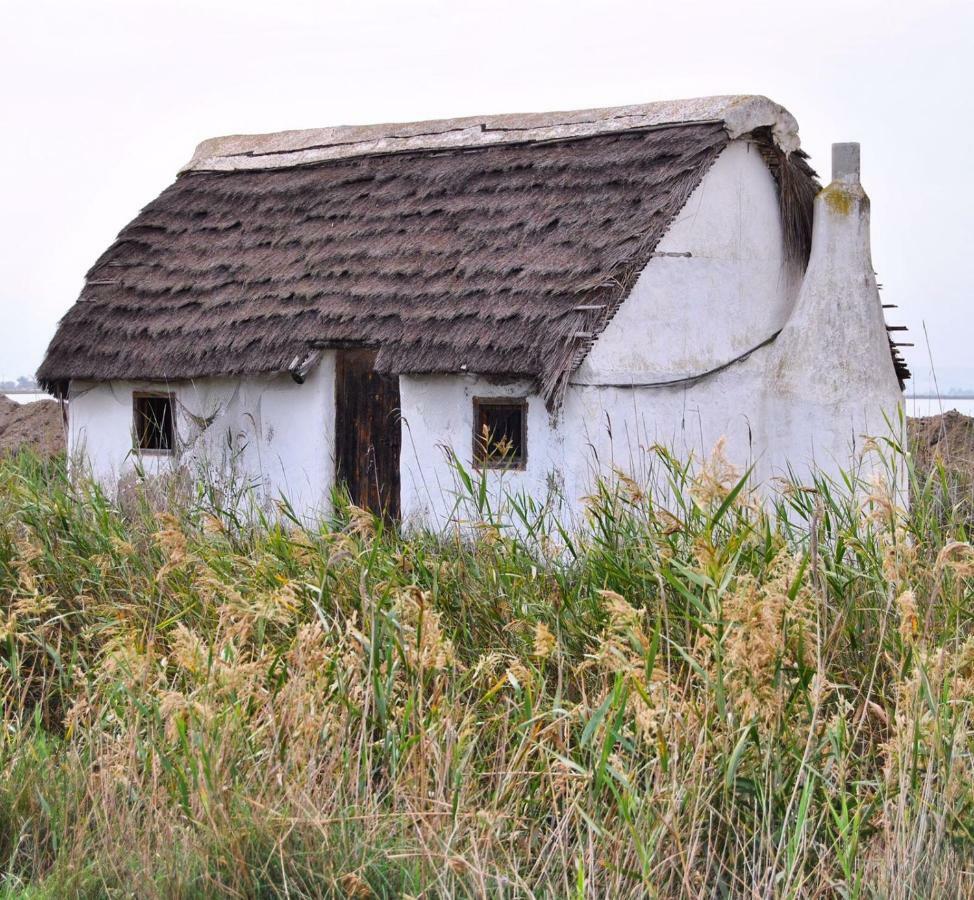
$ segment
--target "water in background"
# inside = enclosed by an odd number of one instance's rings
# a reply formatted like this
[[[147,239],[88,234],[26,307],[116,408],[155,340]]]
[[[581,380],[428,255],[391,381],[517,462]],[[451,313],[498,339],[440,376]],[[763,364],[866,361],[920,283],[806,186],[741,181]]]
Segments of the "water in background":
[[[10,393],[5,395],[10,399],[18,403],[28,403],[44,399],[52,399],[48,394],[41,392],[32,392],[28,393]]]
[[[909,417],[923,417],[935,415],[952,410],[956,410],[968,416],[974,416],[974,398],[957,398],[943,397],[939,398],[913,397],[906,395],[906,412]]]

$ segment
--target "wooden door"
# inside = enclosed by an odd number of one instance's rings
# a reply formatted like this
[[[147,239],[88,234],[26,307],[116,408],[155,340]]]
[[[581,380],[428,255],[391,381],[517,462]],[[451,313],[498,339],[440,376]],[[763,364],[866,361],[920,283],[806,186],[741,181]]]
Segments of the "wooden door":
[[[399,378],[374,372],[376,352],[367,350],[338,351],[336,366],[336,459],[338,480],[344,484],[354,504],[393,519],[399,516],[400,475],[399,470],[401,440]]]

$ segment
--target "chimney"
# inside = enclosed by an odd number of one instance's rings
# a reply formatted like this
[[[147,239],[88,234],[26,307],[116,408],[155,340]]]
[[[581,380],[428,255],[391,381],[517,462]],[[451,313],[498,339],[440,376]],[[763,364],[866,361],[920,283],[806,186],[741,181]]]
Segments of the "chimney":
[[[858,184],[860,179],[860,144],[855,142],[847,143],[833,143],[832,148],[832,181],[850,184]]]
[[[870,202],[860,182],[860,147],[858,143],[832,144],[832,182],[815,197],[811,255],[795,305],[773,347],[768,370],[768,387],[777,440],[781,442],[775,454],[800,468],[811,450],[819,466],[829,460],[845,469],[864,435],[885,436],[890,433],[885,418],[895,421],[901,394],[893,365],[883,312],[871,257],[870,236]]]

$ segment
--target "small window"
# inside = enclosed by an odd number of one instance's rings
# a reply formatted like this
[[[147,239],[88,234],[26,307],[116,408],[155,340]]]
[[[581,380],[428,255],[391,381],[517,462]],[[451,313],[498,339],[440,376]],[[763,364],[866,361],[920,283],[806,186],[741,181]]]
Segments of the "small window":
[[[522,398],[474,398],[474,461],[476,465],[489,468],[505,468],[524,469],[527,457],[527,400]]]
[[[148,451],[171,452],[174,446],[173,394],[142,394],[136,393],[134,397],[134,425],[136,445],[139,449]]]

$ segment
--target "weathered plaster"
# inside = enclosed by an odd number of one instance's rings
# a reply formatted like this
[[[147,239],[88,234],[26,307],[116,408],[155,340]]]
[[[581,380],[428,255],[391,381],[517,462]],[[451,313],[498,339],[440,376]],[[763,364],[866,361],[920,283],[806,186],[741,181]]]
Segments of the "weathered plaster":
[[[428,524],[442,529],[451,521],[470,522],[478,518],[453,464],[453,455],[476,481],[480,476],[473,463],[473,398],[478,397],[526,397],[528,401],[528,447],[527,464],[524,470],[485,469],[485,474],[492,508],[497,512],[512,496],[523,493],[543,502],[550,495],[563,467],[562,431],[555,428],[541,398],[524,382],[497,385],[472,375],[466,376],[401,376],[400,383],[402,418],[401,484],[401,507],[404,521],[409,524]]]
[[[756,147],[738,140],[722,153],[691,197],[657,248],[657,253],[682,253],[690,256],[656,256],[640,275],[630,295],[597,341],[573,379],[576,383],[605,382],[617,383],[666,380],[707,371],[756,346],[779,330],[787,319],[798,291],[800,276],[786,261],[775,182]]]
[[[891,359],[880,296],[871,259],[869,200],[859,181],[857,150],[839,152],[834,180],[816,197],[812,253],[794,311],[773,346],[768,365],[762,439],[772,450],[774,468],[780,472],[788,465],[801,476],[814,468],[833,473],[848,466],[862,448],[866,437],[899,436],[899,412],[902,396]]]
[[[335,414],[334,353],[326,353],[302,386],[287,375],[183,381],[166,383],[123,381],[104,383],[71,382],[69,397],[68,451],[75,464],[89,467],[92,475],[109,488],[138,468],[150,475],[161,475],[182,468],[206,478],[230,498],[267,505],[285,496],[300,515],[314,516],[328,511],[334,474],[334,420]],[[133,391],[165,390],[176,394],[177,453],[141,452],[133,448]]]
[[[653,445],[659,444],[686,458],[692,453],[698,460],[710,454],[718,441],[724,438],[728,456],[744,468],[752,463],[758,450],[753,435],[759,409],[766,351],[752,356],[739,367],[692,387],[646,391],[600,386],[575,386],[568,390],[564,406],[554,420],[547,412],[543,401],[526,383],[495,385],[474,376],[403,376],[400,381],[403,422],[401,498],[404,522],[411,525],[425,524],[441,530],[451,524],[478,521],[476,506],[458,476],[452,460],[453,453],[479,486],[480,475],[472,461],[473,397],[528,397],[528,461],[524,470],[484,470],[489,507],[494,514],[510,520],[511,505],[526,496],[556,512],[564,524],[578,523],[586,495],[591,494],[597,478],[621,472],[647,485],[654,475]]]

